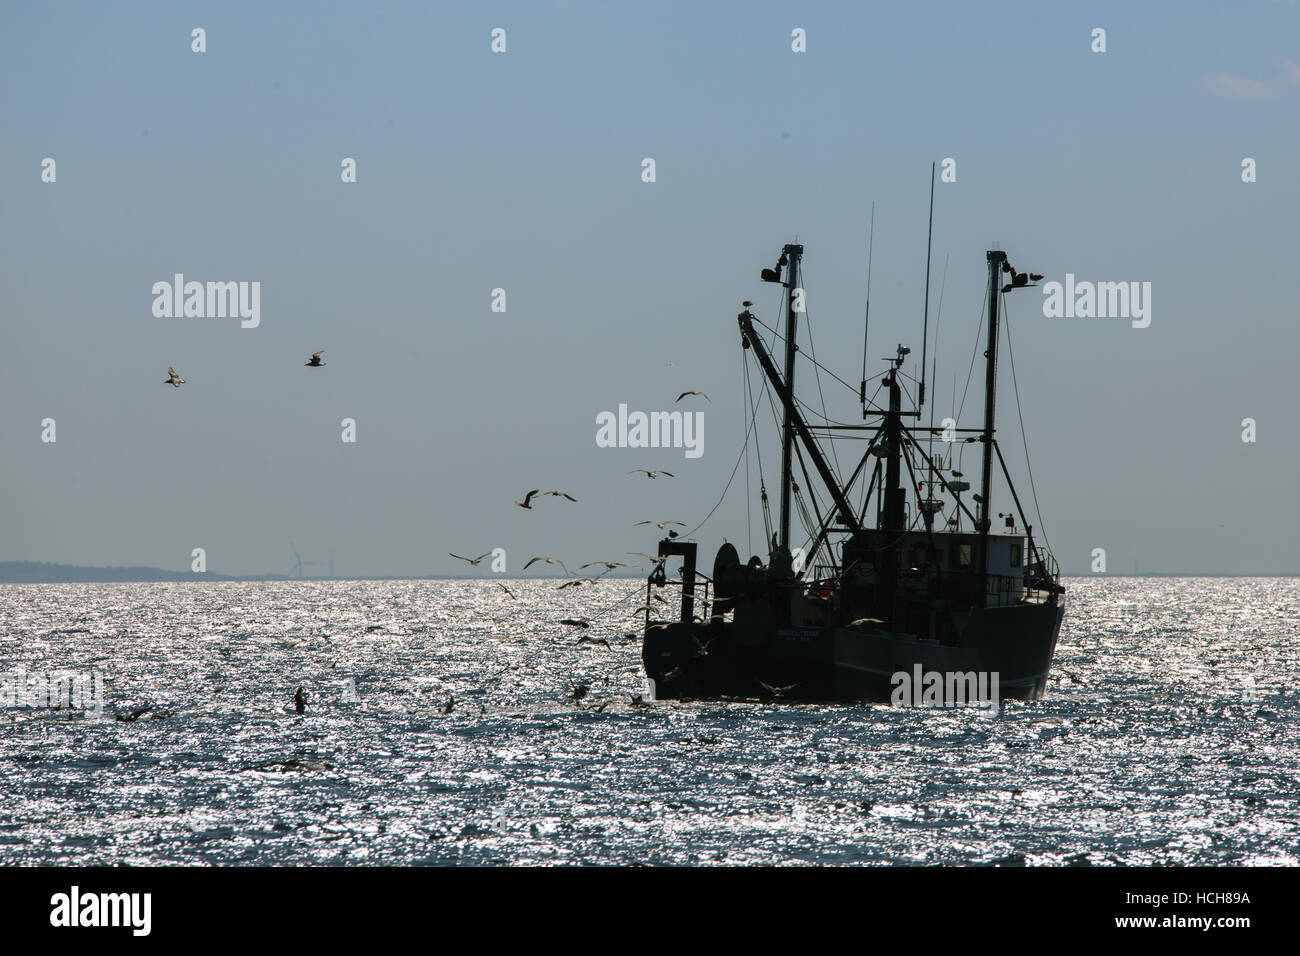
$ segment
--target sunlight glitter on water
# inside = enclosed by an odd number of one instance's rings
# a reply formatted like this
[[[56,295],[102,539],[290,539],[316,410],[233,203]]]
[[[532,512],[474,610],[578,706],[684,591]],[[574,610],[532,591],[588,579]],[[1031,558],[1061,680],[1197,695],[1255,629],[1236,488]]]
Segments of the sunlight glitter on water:
[[[1046,699],[1005,705],[999,715],[874,707],[662,702],[635,708],[631,699],[645,691],[632,608],[644,599],[644,581],[619,579],[558,593],[550,580],[509,581],[514,601],[491,581],[0,585],[0,669],[104,671],[104,716],[35,707],[0,708],[0,750],[7,798],[0,807],[0,860],[6,863],[359,864],[474,863],[711,863],[1296,864],[1300,833],[1300,583],[1292,579],[1071,579],[1066,618]],[[610,646],[580,644],[559,618],[586,614]],[[310,697],[306,715],[294,714],[290,696],[301,685]],[[133,722],[114,718],[148,706]]]

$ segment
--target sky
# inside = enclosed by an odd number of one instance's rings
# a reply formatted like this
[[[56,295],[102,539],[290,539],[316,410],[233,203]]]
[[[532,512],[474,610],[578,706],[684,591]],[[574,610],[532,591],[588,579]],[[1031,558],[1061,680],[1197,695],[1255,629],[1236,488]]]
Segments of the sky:
[[[678,520],[695,529],[706,568],[723,538],[765,556],[753,456],[712,515],[739,458],[744,434],[743,360],[735,317],[745,298],[768,325],[780,322],[779,288],[758,281],[788,241],[803,243],[807,318],[819,361],[855,387],[860,376],[869,246],[872,258],[869,375],[903,342],[921,355],[930,163],[954,160],[955,181],[936,184],[929,348],[939,359],[932,397],[940,418],[959,403],[981,316],[987,248],[1051,280],[1150,282],[1150,320],[1045,317],[1041,288],[1005,297],[1017,379],[1002,353],[999,437],[1023,498],[1029,497],[1014,390],[1017,385],[1043,530],[1065,573],[1090,574],[1101,548],[1110,573],[1300,574],[1290,497],[1300,465],[1293,380],[1300,347],[1296,221],[1300,192],[1300,3],[1259,0],[1237,4],[423,3],[6,3],[0,18],[0,559],[186,569],[202,547],[208,571],[225,574],[289,573],[298,553],[347,577],[478,573],[450,556],[504,548],[510,575],[536,554],[577,564],[654,551],[659,534],[636,521]],[[597,447],[597,415],[628,409],[704,412],[704,451]],[[154,285],[179,273],[189,281],[260,282],[260,320],[154,315]],[[854,391],[821,377],[831,418],[857,420]],[[983,379],[978,364],[959,425],[980,424]],[[763,474],[775,497],[778,447],[763,427]],[[546,497],[526,512],[512,504],[531,489],[568,491],[578,502]],[[807,365],[797,391],[821,406]],[[670,470],[673,479],[626,474],[636,468]],[[165,386],[169,365],[187,384]],[[303,366],[321,348],[326,367]]]

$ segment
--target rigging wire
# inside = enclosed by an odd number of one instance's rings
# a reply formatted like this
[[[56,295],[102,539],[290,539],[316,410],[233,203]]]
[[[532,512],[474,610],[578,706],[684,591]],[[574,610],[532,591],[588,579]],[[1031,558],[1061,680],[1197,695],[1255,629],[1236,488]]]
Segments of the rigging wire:
[[[757,404],[761,397],[754,396],[750,376],[748,357],[742,349],[742,360],[744,371],[746,389],[748,396],[746,409],[749,419],[747,434],[757,434]],[[770,540],[771,526],[764,472],[761,457],[762,442],[755,439],[754,447],[758,468],[765,540]],[[750,518],[751,498],[747,497],[747,526]],[[752,528],[749,533],[749,548],[752,555]],[[768,391],[769,384],[764,380],[764,395]]]
[[[831,370],[821,365],[810,357],[809,359],[813,364],[833,378],[852,392],[855,396],[859,393],[859,389],[852,386],[837,375]],[[762,321],[755,316],[754,322],[761,326],[768,331],[780,342],[784,345],[785,337]],[[775,347],[769,347],[769,352],[775,353]]]
[[[939,353],[939,341],[943,300],[949,261],[949,257],[946,255],[936,318],[935,354],[932,364],[932,373],[931,377],[934,383],[933,387],[937,392],[937,357]],[[933,457],[933,434],[935,410],[937,403],[931,395],[930,432],[928,441],[927,454],[932,460]]]
[[[771,519],[764,473],[761,458],[761,452],[762,442],[757,440],[757,404],[761,397],[753,397],[751,384],[750,431],[755,436],[754,447],[758,465],[760,484],[761,509],[764,525],[764,540],[769,542],[771,535]],[[748,384],[749,378],[748,357],[746,355],[746,378]],[[765,379],[763,393],[767,393],[769,386]],[[751,554],[753,553],[751,541]]]
[[[985,293],[982,297],[980,319],[975,338],[975,346],[973,351],[967,379],[963,392],[961,404],[957,413],[956,420],[960,421],[969,388],[976,356],[979,350],[980,335],[987,308],[988,292],[989,285],[986,281]],[[989,282],[994,281],[990,278]]]
[[[1005,329],[1010,362],[1012,371],[1013,384],[1022,436],[1022,443],[1025,453],[1027,470],[1040,531],[1049,553],[1051,552],[1050,544],[1041,515],[1032,470],[1027,443],[1027,433],[1024,425],[1016,375],[1009,323],[1004,298],[1003,305],[1003,328]]]
[[[813,339],[810,314],[805,300],[803,313],[805,318],[805,327],[809,341],[809,355],[814,364],[814,376],[822,407],[822,417],[827,418],[826,403],[815,356],[815,345]],[[833,441],[830,445],[831,455],[835,465],[835,471],[837,482],[839,479],[840,466]],[[801,278],[806,289],[806,269]]]
[[[683,537],[691,537],[708,521],[722,503],[739,469],[741,462],[746,455],[753,429],[751,421],[751,427],[746,433],[743,446],[722,493],[718,501],[700,522],[683,535]],[[757,441],[754,446],[757,448]]]

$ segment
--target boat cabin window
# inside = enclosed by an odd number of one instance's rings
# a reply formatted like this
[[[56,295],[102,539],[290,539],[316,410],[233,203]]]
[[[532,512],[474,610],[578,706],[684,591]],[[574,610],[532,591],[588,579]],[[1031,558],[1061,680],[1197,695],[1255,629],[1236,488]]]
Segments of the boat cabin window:
[[[954,555],[954,562],[958,568],[968,568],[972,565],[973,550],[972,545],[968,543],[955,544],[953,551]]]
[[[1010,568],[1019,568],[1021,565],[1021,547],[1019,543],[1012,543],[1010,546]]]

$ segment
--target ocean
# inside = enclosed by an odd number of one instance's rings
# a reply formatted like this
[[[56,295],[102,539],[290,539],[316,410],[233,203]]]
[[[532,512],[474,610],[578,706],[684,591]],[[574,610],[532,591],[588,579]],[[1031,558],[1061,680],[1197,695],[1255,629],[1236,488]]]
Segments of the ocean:
[[[645,581],[619,578],[557,592],[555,580],[506,580],[514,599],[492,580],[0,585],[0,670],[8,672],[6,706],[0,707],[0,863],[7,865],[177,864],[190,865],[647,864],[1296,865],[1300,855],[1300,580],[1289,578],[1093,578],[1066,579],[1067,609],[1046,698],[989,711],[742,703],[632,702],[646,693],[632,608],[645,600]],[[578,614],[596,621],[586,631],[557,623]],[[32,694],[55,678],[57,706]],[[305,714],[295,714],[292,696],[300,685],[307,695]]]

